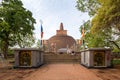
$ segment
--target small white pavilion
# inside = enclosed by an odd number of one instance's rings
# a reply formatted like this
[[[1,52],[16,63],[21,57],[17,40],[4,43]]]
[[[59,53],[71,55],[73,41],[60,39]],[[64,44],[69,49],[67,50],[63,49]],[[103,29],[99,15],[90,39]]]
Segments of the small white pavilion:
[[[86,49],[81,51],[81,64],[87,67],[111,67],[112,63],[111,65],[111,59],[112,61],[111,56],[111,49],[101,48],[92,48],[90,49]]]

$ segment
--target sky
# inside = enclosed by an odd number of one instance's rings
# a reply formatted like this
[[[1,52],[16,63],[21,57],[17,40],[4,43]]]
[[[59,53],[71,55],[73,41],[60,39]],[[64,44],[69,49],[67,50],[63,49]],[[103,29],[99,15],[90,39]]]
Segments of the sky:
[[[26,8],[32,12],[33,13],[33,17],[36,19],[35,30],[35,35],[37,39],[40,39],[40,25],[41,25],[40,21],[42,20],[43,23],[42,24],[44,33],[43,38],[44,39],[48,39],[52,36],[56,34],[56,30],[59,30],[60,23],[62,22],[65,30],[68,30],[68,35],[69,35],[76,39],[80,39],[81,35],[79,31],[79,28],[82,23],[83,25],[83,21],[87,21],[89,19],[89,15],[88,17],[87,13],[82,13],[76,9],[78,8],[74,7],[76,6],[76,0],[22,0],[23,3],[25,8]]]
[[[41,24],[40,21],[42,20],[43,31],[44,31],[43,39],[48,39],[54,35],[56,34],[56,30],[59,30],[60,23],[62,22],[65,30],[67,30],[68,35],[72,36],[75,39],[80,39],[81,35],[79,31],[80,24],[81,26],[85,20],[86,22],[89,18],[90,17],[86,14],[88,13],[82,13],[76,9],[78,8],[74,7],[76,6],[76,0],[21,0],[23,3],[25,8],[29,10],[33,13],[33,16],[36,20],[35,28],[34,33],[35,31],[35,37],[38,39],[40,39],[40,28]]]

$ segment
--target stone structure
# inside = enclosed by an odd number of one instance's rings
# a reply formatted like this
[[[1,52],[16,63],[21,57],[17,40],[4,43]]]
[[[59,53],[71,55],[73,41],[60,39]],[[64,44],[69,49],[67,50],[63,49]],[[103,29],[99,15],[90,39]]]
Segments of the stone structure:
[[[15,67],[37,67],[43,64],[43,52],[38,49],[30,48],[16,48],[18,49],[14,49],[15,59]]]
[[[58,30],[56,30],[56,35],[52,36],[48,41],[50,46],[50,51],[57,51],[62,48],[74,48],[75,44],[76,44],[76,42],[73,38],[73,37],[67,35],[67,30],[64,30],[63,23],[60,23],[60,29]]]
[[[112,63],[111,65],[111,49],[101,48],[90,48],[92,49],[88,49],[81,51],[81,64],[87,67],[111,67]]]

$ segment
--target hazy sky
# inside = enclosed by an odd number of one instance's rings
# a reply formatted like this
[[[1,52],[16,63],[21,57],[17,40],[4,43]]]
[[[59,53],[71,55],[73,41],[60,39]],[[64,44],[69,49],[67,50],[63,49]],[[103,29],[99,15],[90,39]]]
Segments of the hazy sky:
[[[79,28],[80,26],[83,22],[84,19],[85,21],[90,18],[89,17],[87,14],[83,13],[82,13],[76,9],[78,8],[74,7],[76,6],[76,0],[22,0],[23,3],[25,8],[26,8],[32,12],[33,13],[33,17],[35,18],[37,23],[35,25],[35,35],[37,39],[40,39],[40,20],[44,21],[43,22],[43,28],[44,34],[43,39],[48,39],[52,36],[56,34],[56,30],[60,29],[59,28],[60,23],[63,22],[64,28],[66,30],[68,30],[68,35],[72,36],[73,38],[78,39],[82,36],[81,35],[79,31]]]

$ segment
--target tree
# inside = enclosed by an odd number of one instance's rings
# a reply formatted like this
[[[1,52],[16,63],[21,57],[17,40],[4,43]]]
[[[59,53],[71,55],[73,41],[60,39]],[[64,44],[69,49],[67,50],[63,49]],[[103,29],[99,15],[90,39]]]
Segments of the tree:
[[[20,36],[20,37],[21,38],[17,37],[16,41],[17,39],[16,46],[19,46],[21,48],[28,48],[32,47],[35,43],[35,39],[33,35],[31,34],[26,34],[25,36],[21,35]]]
[[[2,43],[1,44],[3,45],[2,48],[3,53],[6,59],[7,57],[8,49],[10,45],[15,45],[12,43],[16,43],[18,39],[21,39],[21,36],[26,37],[24,36],[30,34],[32,35],[33,33],[35,20],[32,16],[32,13],[28,10],[26,10],[23,6],[22,2],[19,0],[2,0],[2,4],[0,6],[0,39],[3,41],[1,41]]]
[[[120,4],[119,6],[120,0],[77,0],[77,6],[76,4],[77,9],[81,11],[82,12],[88,12],[89,15],[93,17],[92,22],[93,20],[93,26],[98,26],[94,28],[98,28],[96,29],[101,28],[103,28],[113,26],[111,27],[118,28],[119,32],[120,30],[120,26],[119,28],[120,24],[119,26],[120,20],[119,21],[120,17],[120,11],[119,13]]]
[[[89,12],[87,13],[91,16],[94,16],[97,12],[97,11],[100,6],[99,2],[97,1],[99,0],[77,0],[77,6],[76,4],[77,9],[81,11],[82,12]]]
[[[110,41],[111,37],[111,32],[107,30],[107,32],[105,32],[105,31],[98,34],[94,34],[90,32],[92,31],[90,31],[92,27],[89,19],[87,22],[86,22],[82,25],[81,25],[80,29],[80,33],[82,30],[82,26],[84,26],[85,35],[84,38],[85,46],[89,48],[100,47],[110,47],[111,45],[110,43],[109,45],[108,38]]]
[[[120,0],[77,0],[77,6],[78,10],[82,11],[83,12],[88,12],[91,17],[92,15],[91,23],[91,27],[90,32],[95,35],[97,35],[106,36],[101,38],[105,39],[103,40],[109,44],[114,44],[114,46],[115,46],[120,50],[119,42],[120,42],[119,38],[120,34],[120,11],[119,13],[120,4],[119,6]]]
[[[97,14],[95,16],[92,20],[92,27],[91,31],[94,32],[96,31],[94,30],[98,30],[98,32],[102,31],[106,29],[111,29],[112,31],[113,38],[119,38],[120,34],[120,10],[119,12],[120,4],[119,6],[120,0],[107,0],[103,1],[105,0],[101,0],[98,2],[102,5],[101,6],[98,10]],[[120,46],[118,44],[119,41],[118,41],[114,39],[113,40],[109,40],[109,42],[111,42],[113,44],[120,50]]]
[[[110,28],[111,27],[119,30],[120,33],[120,13],[119,9],[120,7],[119,2],[120,4],[120,0],[99,0],[99,2],[101,5],[101,6],[98,10],[97,14],[95,16],[92,21],[93,26],[94,30],[95,28],[99,29],[98,28],[104,29],[105,28]]]

